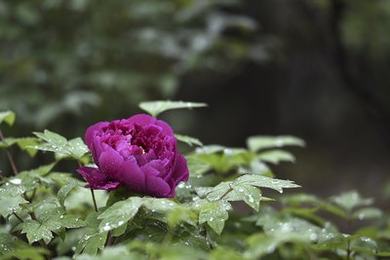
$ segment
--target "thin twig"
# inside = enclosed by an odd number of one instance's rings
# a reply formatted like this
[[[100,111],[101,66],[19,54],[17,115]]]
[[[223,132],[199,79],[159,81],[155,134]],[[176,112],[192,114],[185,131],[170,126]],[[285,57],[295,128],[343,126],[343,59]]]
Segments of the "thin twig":
[[[16,175],[18,174],[18,171],[14,160],[13,159],[13,158],[11,154],[8,150],[5,150],[8,160],[11,166],[12,170],[15,176]],[[4,136],[1,130],[0,131],[0,142],[1,140],[4,144],[8,145],[7,144],[5,140]]]
[[[91,193],[93,201],[94,207],[96,212],[98,212],[98,209],[95,196],[94,191],[91,187],[90,191],[91,189]]]

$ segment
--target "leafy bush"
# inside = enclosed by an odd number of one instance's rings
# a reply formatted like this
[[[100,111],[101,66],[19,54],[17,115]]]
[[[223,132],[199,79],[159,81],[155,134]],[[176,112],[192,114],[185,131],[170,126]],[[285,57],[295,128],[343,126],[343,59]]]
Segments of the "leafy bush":
[[[3,175],[0,188],[0,253],[3,259],[43,259],[47,258],[68,259],[152,259],[325,259],[370,259],[390,257],[390,220],[386,214],[373,205],[373,199],[361,197],[355,190],[325,199],[304,193],[276,196],[272,190],[282,193],[286,189],[300,187],[292,181],[277,179],[271,169],[272,164],[294,161],[294,156],[284,149],[288,146],[304,146],[304,142],[298,138],[290,136],[255,136],[248,138],[247,148],[233,148],[216,145],[205,146],[195,138],[182,135],[177,136],[178,140],[196,148],[187,155],[191,178],[189,182],[180,184],[177,189],[177,196],[173,199],[147,197],[129,193],[124,189],[108,192],[88,190],[74,173],[62,172],[62,160],[75,161],[74,167],[91,164],[92,160],[88,150],[81,138],[68,139],[56,133],[46,130],[42,133],[35,132],[33,137],[18,138],[1,136],[1,149],[5,149],[14,172]],[[34,169],[19,172],[8,149],[15,144],[34,157],[38,151],[53,152],[55,156],[52,162]],[[143,103],[140,107],[156,117],[165,110],[203,106],[197,103],[160,101]],[[13,111],[0,112],[0,124],[12,125],[16,119]]]

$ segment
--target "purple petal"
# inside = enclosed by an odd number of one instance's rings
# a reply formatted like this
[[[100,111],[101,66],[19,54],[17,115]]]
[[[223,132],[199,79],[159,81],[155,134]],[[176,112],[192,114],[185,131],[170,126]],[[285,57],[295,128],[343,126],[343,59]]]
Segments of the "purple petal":
[[[159,197],[170,197],[171,191],[172,190],[170,186],[162,179],[151,174],[147,174],[149,175],[146,175],[146,193],[149,195]]]
[[[94,149],[93,148],[93,143],[95,139],[95,136],[97,132],[101,131],[101,129],[109,124],[108,122],[99,122],[95,124],[88,127],[85,134],[85,141],[90,150]]]
[[[186,160],[183,155],[182,155],[178,153],[176,156],[176,161],[175,168],[171,177],[175,180],[175,185],[182,181],[188,181],[189,176],[189,172]]]
[[[100,172],[97,168],[85,167],[80,167],[77,171],[84,179],[84,180],[88,182],[88,187],[92,188],[93,189],[112,190],[117,188],[120,184],[119,182],[111,180],[104,174]]]
[[[143,126],[149,125],[153,124],[158,126],[162,128],[162,133],[165,135],[173,135],[173,131],[171,127],[166,123],[151,116],[146,114],[137,114],[129,118],[128,119],[128,123],[132,125],[137,124]]]
[[[137,164],[137,162],[134,157],[131,157],[126,160],[124,160],[118,152],[112,149],[108,149],[107,151],[103,152],[99,158],[99,166],[102,172],[111,178],[116,180],[129,187],[130,190],[137,192],[144,192],[145,188],[145,177],[143,173]]]

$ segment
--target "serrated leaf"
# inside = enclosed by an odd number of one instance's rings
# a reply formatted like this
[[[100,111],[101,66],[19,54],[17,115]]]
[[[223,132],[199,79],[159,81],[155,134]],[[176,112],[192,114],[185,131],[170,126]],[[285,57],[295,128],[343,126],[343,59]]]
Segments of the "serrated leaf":
[[[55,198],[50,198],[36,204],[33,208],[34,214],[34,219],[26,221],[20,224],[22,229],[22,233],[26,233],[29,243],[32,243],[37,241],[42,240],[47,244],[50,242],[53,237],[53,232],[57,232],[65,228],[76,228],[81,227],[85,225],[85,223],[77,217],[65,213]]]
[[[156,117],[160,114],[165,111],[176,109],[189,109],[208,106],[204,103],[185,102],[181,101],[152,101],[150,102],[144,102],[140,103],[139,107],[143,110],[155,117]]]
[[[69,140],[69,141],[64,137],[56,133],[52,132],[46,129],[43,133],[37,132],[33,132],[36,136],[45,142],[32,147],[43,151],[48,151],[56,153],[56,158],[60,159],[66,157],[72,157],[79,160],[88,152],[88,148],[84,143],[81,138],[77,138]]]
[[[351,211],[355,208],[362,206],[367,206],[372,204],[374,200],[370,198],[366,199],[362,198],[358,192],[354,191],[350,191],[341,194],[337,196],[332,197],[331,200],[339,206],[347,211]]]
[[[23,187],[20,184],[20,179],[18,179],[19,181],[18,181],[14,184],[8,182],[4,184],[0,187],[0,213],[3,217],[7,217],[13,213],[18,211],[22,208],[20,208],[20,204],[24,204],[28,203],[28,201],[24,199],[23,194],[25,191]],[[15,183],[15,178],[14,181]]]
[[[78,137],[78,138],[73,139],[69,140],[68,144],[67,144],[69,148],[68,149],[71,155],[75,158],[80,158],[87,153],[88,153],[89,149],[88,148],[84,143],[82,139]]]
[[[82,252],[88,255],[95,255],[97,254],[99,250],[103,250],[104,247],[107,239],[107,232],[104,232],[100,233],[96,233],[89,235],[87,235],[83,236],[78,245],[76,249],[76,253],[78,254]]]
[[[258,154],[257,158],[261,160],[261,161],[277,164],[281,162],[293,162],[295,161],[295,157],[290,153],[286,151],[280,150],[270,150],[272,151],[268,151]]]
[[[283,192],[283,189],[290,188],[296,188],[301,187],[293,182],[294,181],[286,180],[276,179],[259,175],[254,175],[248,174],[240,177],[236,179],[232,185],[241,185],[239,184],[245,185],[249,185],[256,186],[262,188],[269,188],[277,191],[281,193]]]
[[[32,158],[37,152],[38,151],[34,148],[32,147],[38,144],[38,139],[33,137],[25,137],[23,138],[6,138],[1,142],[0,143],[0,148],[6,148],[16,144],[18,145],[20,149],[26,151]]]
[[[22,233],[26,234],[29,243],[31,244],[37,241],[42,240],[47,244],[50,242],[53,237],[51,230],[45,225],[43,225],[39,222],[35,220],[28,220],[20,224],[22,229]]]
[[[233,190],[227,194],[226,199],[226,200],[231,201],[244,201],[245,203],[256,211],[260,210],[259,209],[260,202],[262,198],[261,193],[259,189],[253,186],[247,185],[236,185],[232,186]]]
[[[0,124],[4,122],[10,126],[12,126],[14,124],[15,120],[16,117],[14,112],[10,111],[2,111],[4,112],[0,112]]]
[[[231,184],[233,183],[231,182],[222,182],[217,185],[218,186],[212,187],[199,187],[195,189],[197,193],[200,197],[207,197],[207,199],[211,201],[215,201],[220,199],[230,191],[232,190]]]
[[[118,202],[114,204],[104,211],[98,218],[102,220],[99,226],[100,232],[107,232],[116,228],[126,223],[132,219],[137,213],[143,202],[142,198],[136,197],[132,197],[126,200]]]
[[[274,136],[276,137],[270,136],[252,136],[247,139],[247,145],[250,150],[256,152],[263,149],[276,148],[278,148],[286,146],[301,146],[301,147],[305,146],[305,142],[301,139],[296,137],[290,136]]]
[[[76,248],[75,253],[79,254],[83,253],[91,255],[96,255],[98,251],[103,249],[105,245],[107,237],[108,232],[99,232],[98,227],[100,222],[97,218],[99,213],[95,212],[91,212],[87,217],[85,221],[87,226],[81,229],[84,234],[79,241]]]
[[[190,146],[192,147],[194,145],[198,146],[202,146],[203,145],[201,141],[200,140],[193,137],[188,136],[184,135],[175,134],[176,139],[181,142],[185,143]]]
[[[200,224],[207,223],[217,234],[221,234],[223,230],[225,222],[228,218],[229,217],[228,212],[228,211],[231,207],[229,203],[225,201],[219,200],[221,201],[208,202],[204,203],[200,206],[199,217],[199,222]]]

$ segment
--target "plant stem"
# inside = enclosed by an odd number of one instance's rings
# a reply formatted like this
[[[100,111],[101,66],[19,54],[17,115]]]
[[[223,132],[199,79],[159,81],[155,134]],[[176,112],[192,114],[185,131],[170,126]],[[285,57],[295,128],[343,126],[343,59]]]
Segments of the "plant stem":
[[[347,254],[346,259],[349,260],[351,259],[351,250],[350,245],[350,241],[348,238],[347,247]]]
[[[93,201],[95,211],[98,212],[98,210],[95,196],[94,191],[91,187],[90,191],[91,189],[91,193]]]
[[[11,166],[12,170],[15,176],[16,175],[18,174],[18,171],[14,160],[13,159],[12,155],[11,154],[8,150],[5,150],[8,160]],[[1,141],[6,144],[4,136],[1,130],[0,131],[0,141]]]
[[[107,241],[106,239],[105,247],[112,245],[113,241],[113,238],[110,230],[107,235]]]

